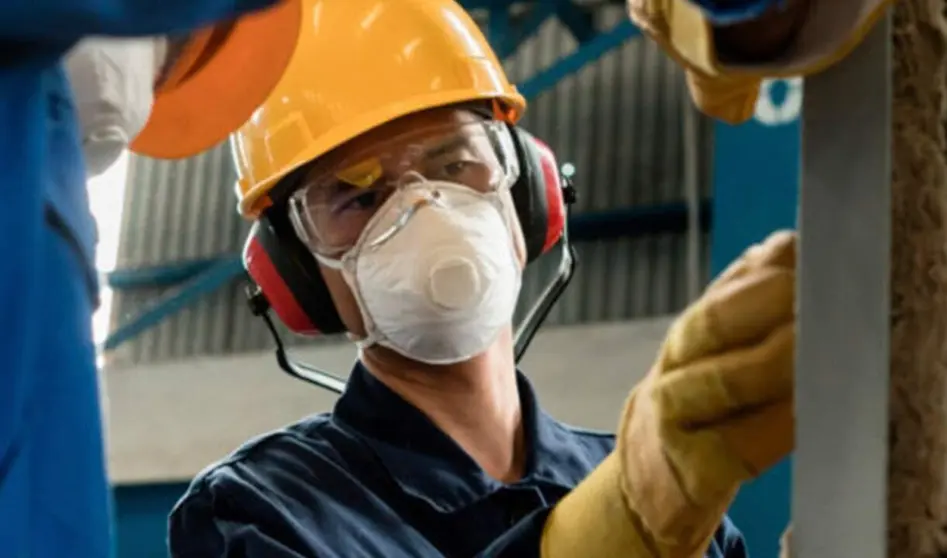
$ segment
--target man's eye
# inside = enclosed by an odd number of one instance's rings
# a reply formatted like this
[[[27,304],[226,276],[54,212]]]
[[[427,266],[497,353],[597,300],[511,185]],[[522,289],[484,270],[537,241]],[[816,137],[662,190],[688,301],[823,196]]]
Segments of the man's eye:
[[[470,167],[473,163],[466,161],[455,161],[447,164],[443,166],[443,172],[448,176],[456,176],[462,173]]]
[[[363,210],[376,207],[380,198],[380,193],[375,190],[370,190],[359,194],[350,199],[343,205],[342,209],[347,210],[351,209],[358,210]]]

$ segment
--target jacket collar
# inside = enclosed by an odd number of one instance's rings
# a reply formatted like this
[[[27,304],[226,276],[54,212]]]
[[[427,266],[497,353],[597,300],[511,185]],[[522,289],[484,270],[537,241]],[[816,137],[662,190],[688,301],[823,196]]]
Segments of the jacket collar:
[[[335,406],[334,417],[353,429],[372,450],[403,492],[426,501],[441,512],[449,513],[473,503],[502,487],[502,483],[490,478],[466,452],[421,412],[382,383],[358,363],[349,378],[346,390]],[[517,372],[517,380],[523,415],[527,453],[526,475],[520,483],[546,482],[572,489],[604,455],[595,456],[588,443],[582,434],[557,422],[539,408],[533,388],[523,374]]]

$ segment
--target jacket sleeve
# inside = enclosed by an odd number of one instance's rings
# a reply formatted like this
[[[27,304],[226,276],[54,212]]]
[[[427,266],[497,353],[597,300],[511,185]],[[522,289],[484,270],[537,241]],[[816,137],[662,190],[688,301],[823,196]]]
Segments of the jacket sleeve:
[[[274,538],[226,503],[205,484],[191,490],[185,498],[176,506],[169,519],[168,543],[170,558],[307,558]],[[318,558],[336,558],[326,556]]]
[[[523,519],[482,552],[476,558],[540,558],[544,528],[551,509],[537,511]],[[749,558],[743,535],[728,517],[724,515],[723,520],[710,541],[706,556],[717,558]],[[584,558],[591,548],[589,546],[577,552],[575,558]],[[626,558],[651,558],[644,555],[622,554]]]
[[[373,556],[391,555],[385,552],[393,545],[410,550],[426,544],[419,532],[403,529],[403,521],[393,514],[380,518],[363,512],[364,505],[377,505],[376,496],[357,483],[347,484],[342,475],[309,461],[306,466],[318,472],[317,476],[302,478],[294,471],[262,472],[265,467],[250,472],[239,465],[223,465],[199,476],[169,516],[168,542],[170,558],[349,558],[356,552]]]
[[[304,542],[293,529],[265,524],[250,515],[269,516],[259,511],[268,505],[245,487],[222,489],[219,481],[204,478],[196,482],[170,515],[168,541],[171,558],[349,558],[344,544],[340,544],[337,529],[327,528],[334,536],[323,537],[307,529]],[[540,509],[526,516],[479,554],[476,558],[539,558],[542,533],[549,509]],[[240,501],[238,506],[227,497],[232,490]],[[291,547],[295,543],[305,550],[305,554]],[[725,558],[746,558],[736,555]]]
[[[726,515],[714,538],[714,544],[718,545],[721,550],[721,555],[725,558],[749,558],[749,554],[747,549],[745,540],[742,534],[729,518]]]
[[[551,509],[541,509],[526,516],[492,543],[489,547],[479,554],[476,558],[540,558],[541,541],[545,523]]]
[[[805,76],[822,71],[849,54],[861,41],[894,0],[813,0],[813,5],[788,49],[772,60],[744,64],[739,60],[720,60],[714,29],[727,25],[752,21],[773,4],[776,0],[745,0],[741,2],[723,2],[719,0],[627,0],[632,21],[657,42],[668,54],[686,69],[689,90],[697,107],[707,115],[731,123],[741,123],[752,117],[761,81],[768,78]]]
[[[46,44],[70,44],[87,35],[119,36],[141,36],[179,33],[202,27],[218,21],[234,18],[245,13],[273,5],[279,0],[1,0],[0,5],[0,40],[13,43]]]

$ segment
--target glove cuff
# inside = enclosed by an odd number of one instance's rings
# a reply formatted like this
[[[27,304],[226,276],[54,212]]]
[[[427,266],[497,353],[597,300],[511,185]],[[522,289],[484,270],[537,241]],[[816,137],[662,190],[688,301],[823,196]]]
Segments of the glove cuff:
[[[702,556],[738,488],[738,483],[729,489],[724,488],[719,494],[720,498],[700,505],[694,502],[684,490],[682,474],[667,454],[653,403],[646,396],[653,373],[630,396],[623,413],[616,451],[621,461],[621,485],[628,507],[637,517],[657,548],[673,556]]]
[[[621,487],[623,475],[620,458],[614,451],[577,487],[558,503],[545,523],[541,544],[541,558],[573,558],[577,556],[629,556],[637,558],[659,558],[663,556],[651,540],[641,522],[628,506]],[[674,558],[685,558],[681,555]]]

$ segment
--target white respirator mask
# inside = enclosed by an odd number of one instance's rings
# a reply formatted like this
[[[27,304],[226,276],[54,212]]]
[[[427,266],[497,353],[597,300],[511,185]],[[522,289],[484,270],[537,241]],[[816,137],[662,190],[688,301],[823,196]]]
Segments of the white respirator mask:
[[[429,364],[442,365],[465,361],[483,352],[512,321],[521,285],[521,272],[513,239],[515,216],[499,192],[482,193],[452,182],[422,180],[398,188],[372,217],[352,248],[336,259],[315,255],[323,265],[339,270],[356,297],[367,333],[365,338],[356,340],[361,350],[376,344],[386,347],[410,359]]]
[[[162,38],[121,39],[91,38],[82,41],[66,56],[65,64],[76,103],[88,176],[93,177],[105,172],[118,158],[144,127],[150,115],[154,99],[155,80],[162,68],[167,52],[167,40]]]

